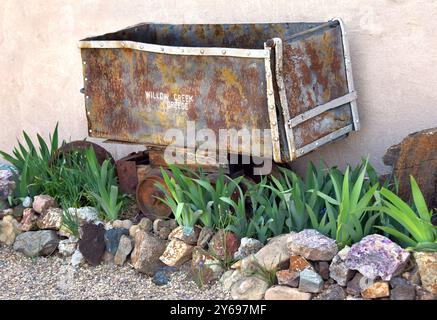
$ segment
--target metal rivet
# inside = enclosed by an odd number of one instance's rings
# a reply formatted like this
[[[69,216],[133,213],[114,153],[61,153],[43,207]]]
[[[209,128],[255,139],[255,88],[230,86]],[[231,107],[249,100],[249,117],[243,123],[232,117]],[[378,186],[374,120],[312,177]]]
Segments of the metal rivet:
[[[145,47],[142,45],[140,45],[140,49],[143,49]]]
[[[92,133],[93,132],[90,128],[89,132]]]
[[[104,44],[102,43],[100,43],[100,47],[103,47]]]
[[[278,141],[279,140],[277,136],[276,138],[275,136],[274,141]]]
[[[88,81],[88,78],[85,77],[85,81]]]
[[[87,113],[89,116],[91,114],[89,110]]]
[[[201,54],[204,54],[204,50],[202,48],[200,51]]]
[[[161,48],[161,51],[164,52],[166,50],[163,48]]]
[[[272,126],[276,126],[276,122],[272,122],[271,124]]]
[[[273,92],[270,90],[268,90],[268,94],[271,95],[273,95]]]
[[[84,61],[83,64],[86,65],[86,61]]]
[[[89,99],[89,96],[86,96],[86,99]]]
[[[226,54],[226,50],[223,49],[222,52],[223,56],[224,55]]]
[[[303,154],[304,152],[304,150],[300,150],[302,151],[299,153]]]

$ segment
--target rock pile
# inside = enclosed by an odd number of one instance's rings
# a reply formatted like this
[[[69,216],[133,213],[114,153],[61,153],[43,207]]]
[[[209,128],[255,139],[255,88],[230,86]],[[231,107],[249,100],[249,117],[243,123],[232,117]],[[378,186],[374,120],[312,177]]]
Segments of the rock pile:
[[[51,197],[43,195],[30,199],[31,208],[23,208],[20,216],[10,209],[3,210],[0,222],[0,243],[8,245],[30,257],[51,255],[58,251],[61,256],[70,258],[74,268],[84,264],[97,265],[101,263],[113,263],[118,266],[128,263],[136,270],[153,278],[152,282],[159,286],[166,285],[181,265],[190,265],[192,278],[200,287],[219,280],[224,289],[229,291],[233,299],[300,300],[389,299],[395,300],[432,299],[437,298],[437,253],[425,252],[415,252],[411,254],[384,236],[375,234],[367,236],[350,247],[339,248],[335,241],[314,230],[304,230],[298,233],[282,234],[271,239],[264,245],[256,239],[246,238],[239,239],[233,232],[198,227],[188,230],[176,225],[175,220],[149,219],[144,217],[137,225],[128,220],[118,220],[108,223],[100,222],[98,211],[93,207],[72,208],[68,211],[78,218],[80,239],[75,237],[62,227],[62,211]]]

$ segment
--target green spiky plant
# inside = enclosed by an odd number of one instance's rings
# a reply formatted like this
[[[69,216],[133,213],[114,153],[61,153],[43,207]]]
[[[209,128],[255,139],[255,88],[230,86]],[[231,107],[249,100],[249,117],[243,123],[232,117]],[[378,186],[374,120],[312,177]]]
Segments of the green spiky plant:
[[[11,163],[18,171],[14,174],[14,179],[16,183],[16,187],[14,193],[14,198],[17,200],[21,200],[27,196],[33,196],[38,194],[41,192],[41,188],[36,182],[38,178],[42,179],[41,174],[46,172],[51,159],[59,146],[58,131],[58,124],[56,124],[53,134],[49,135],[49,144],[37,133],[38,147],[34,144],[28,134],[24,130],[23,133],[25,144],[18,141],[18,146],[13,149],[12,154],[9,154],[3,151],[0,151],[0,155],[7,161]]]
[[[413,205],[412,207],[405,202],[393,192],[383,187],[379,192],[383,198],[382,205],[369,208],[369,210],[380,210],[386,214],[400,225],[403,226],[401,230],[389,223],[376,227],[395,238],[404,246],[409,250],[424,251],[437,251],[437,227],[433,225],[431,221],[432,215],[432,210],[429,210],[422,193],[414,177],[410,176],[411,191],[413,196]]]
[[[88,169],[91,177],[87,192],[96,200],[95,205],[102,210],[103,217],[107,220],[112,221],[117,219],[121,209],[123,206],[123,197],[119,195],[118,186],[116,182],[115,171],[109,160],[106,158],[100,167],[93,148],[91,146],[86,152],[86,157],[88,164]]]
[[[350,167],[348,166],[343,176],[339,170],[330,170],[329,174],[333,185],[334,193],[333,197],[317,190],[310,190],[325,200],[326,212],[321,220],[317,221],[316,215],[312,212],[308,206],[311,221],[317,230],[329,235],[334,239],[342,246],[349,245],[353,242],[357,242],[370,233],[379,215],[378,210],[372,211],[366,210],[371,202],[378,187],[378,182],[365,191],[363,188],[367,165],[367,159],[365,164],[361,169],[359,174],[355,181],[351,179],[350,172]]]

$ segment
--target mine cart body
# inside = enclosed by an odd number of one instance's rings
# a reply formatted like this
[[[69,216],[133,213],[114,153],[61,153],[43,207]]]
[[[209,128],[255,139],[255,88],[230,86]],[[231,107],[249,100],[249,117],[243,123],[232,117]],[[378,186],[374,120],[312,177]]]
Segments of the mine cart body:
[[[280,163],[289,162],[329,142],[345,136],[351,131],[359,129],[359,123],[348,48],[344,27],[340,19],[334,19],[324,23],[220,24],[214,25],[176,25],[145,23],[113,33],[85,39],[80,42],[83,65],[85,103],[87,114],[89,134],[92,137],[164,148],[175,141],[166,135],[167,130],[176,128],[185,133],[188,121],[195,121],[196,130],[207,128],[214,130],[218,135],[220,129],[270,129],[266,138],[270,142],[274,161]],[[237,150],[230,144],[226,146],[226,153],[251,154],[250,146],[244,144]],[[188,147],[182,143],[181,148]]]

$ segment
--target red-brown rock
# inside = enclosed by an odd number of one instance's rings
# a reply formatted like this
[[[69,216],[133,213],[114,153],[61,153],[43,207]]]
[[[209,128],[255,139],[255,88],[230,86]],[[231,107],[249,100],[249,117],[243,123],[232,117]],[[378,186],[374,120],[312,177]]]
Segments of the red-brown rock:
[[[223,230],[219,230],[212,238],[209,244],[209,249],[212,254],[216,257],[221,260],[232,260],[235,252],[238,250],[240,243],[239,239],[234,233],[227,231]]]

